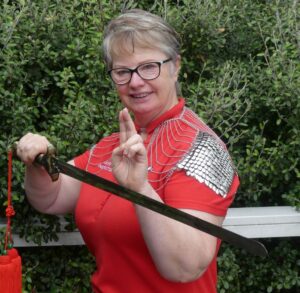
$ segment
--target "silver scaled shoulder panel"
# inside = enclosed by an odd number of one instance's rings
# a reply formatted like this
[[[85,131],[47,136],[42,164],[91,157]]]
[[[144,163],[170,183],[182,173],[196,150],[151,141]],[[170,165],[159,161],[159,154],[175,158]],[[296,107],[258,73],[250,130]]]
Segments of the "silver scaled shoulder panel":
[[[185,170],[186,174],[193,177],[210,188],[218,194],[224,197],[226,196],[232,183],[235,171],[233,164],[227,150],[210,134],[203,132],[199,132],[194,142],[193,146],[177,164],[177,168]]]

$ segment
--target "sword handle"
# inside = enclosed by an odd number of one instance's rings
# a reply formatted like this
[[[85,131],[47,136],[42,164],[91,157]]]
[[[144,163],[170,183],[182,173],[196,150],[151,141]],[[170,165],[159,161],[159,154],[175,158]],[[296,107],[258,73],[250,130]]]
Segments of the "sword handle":
[[[35,163],[44,167],[48,173],[51,178],[51,179],[53,182],[58,180],[59,176],[59,169],[55,164],[53,160],[54,157],[55,159],[56,151],[55,147],[51,144],[49,144],[47,148],[47,153],[45,154],[40,154],[35,158],[34,163]]]
[[[43,166],[46,170],[53,181],[54,181],[58,180],[59,176],[59,170],[55,165],[52,159],[53,158],[54,158],[56,154],[56,150],[54,146],[50,143],[47,147],[47,153],[45,154],[41,154],[37,155],[34,161],[34,164],[37,164]],[[17,155],[17,149],[18,141],[14,142],[11,148],[13,156],[19,159]]]

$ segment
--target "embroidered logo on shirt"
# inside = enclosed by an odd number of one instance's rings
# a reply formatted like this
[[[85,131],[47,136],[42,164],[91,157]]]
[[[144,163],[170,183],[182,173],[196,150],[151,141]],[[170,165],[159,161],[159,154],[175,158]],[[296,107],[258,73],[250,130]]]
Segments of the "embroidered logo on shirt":
[[[109,172],[112,172],[112,162],[109,160],[102,162],[98,164],[98,167],[103,170],[105,170]]]

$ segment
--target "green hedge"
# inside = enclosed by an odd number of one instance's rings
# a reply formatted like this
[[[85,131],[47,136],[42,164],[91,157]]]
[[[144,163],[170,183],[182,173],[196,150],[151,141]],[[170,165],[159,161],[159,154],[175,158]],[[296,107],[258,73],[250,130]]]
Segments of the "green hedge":
[[[3,0],[0,5],[0,156],[0,217],[5,216],[7,168],[6,153],[8,147],[28,131],[39,132],[47,136],[57,147],[59,158],[67,160],[79,154],[103,136],[118,128],[116,116],[121,106],[107,74],[101,55],[102,32],[106,23],[123,9],[135,7],[143,8],[162,15],[177,29],[182,39],[182,68],[181,77],[182,93],[188,103],[227,143],[239,172],[241,184],[234,206],[292,205],[300,208],[300,170],[299,166],[300,150],[300,120],[299,15],[298,0],[215,1],[188,0],[178,1],[150,1],[46,0],[33,1],[25,0],[13,1]],[[219,258],[219,292],[293,292],[300,286],[299,267],[299,243],[297,239],[264,240],[271,256],[266,260],[252,257],[224,243]],[[95,264],[85,248],[34,248],[21,250],[23,260],[24,292],[90,292],[89,278]],[[27,204],[22,185],[24,166],[15,160],[13,170],[13,198],[16,211],[13,230],[27,239],[38,243],[55,239],[61,228],[57,218],[38,214]],[[68,216],[69,230],[74,227],[72,216]],[[43,228],[33,225],[39,221],[45,224]]]

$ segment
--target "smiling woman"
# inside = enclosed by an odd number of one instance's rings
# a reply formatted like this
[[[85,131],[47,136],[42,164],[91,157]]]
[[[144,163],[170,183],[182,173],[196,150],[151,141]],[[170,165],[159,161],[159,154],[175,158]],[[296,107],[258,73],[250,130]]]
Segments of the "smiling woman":
[[[221,227],[228,208],[233,200],[239,184],[239,180],[225,145],[213,131],[191,110],[186,107],[184,98],[179,95],[178,80],[181,59],[177,34],[162,18],[142,10],[129,10],[110,22],[105,32],[103,46],[105,61],[119,97],[125,108],[119,114],[119,131],[101,139],[96,145],[71,161],[70,164],[112,181],[162,203],[171,206]],[[17,149],[17,154],[26,165],[25,187],[28,199],[34,207],[44,213],[55,214],[74,212],[77,225],[87,246],[96,259],[97,269],[92,278],[93,292],[207,292],[211,293],[216,292],[217,283],[216,258],[220,243],[216,238],[140,206],[135,205],[106,191],[97,189],[62,174],[57,182],[51,182],[44,170],[31,163],[38,154],[47,152],[48,140],[40,135],[29,133],[20,139]]]
[[[117,84],[116,89],[121,100],[128,109],[133,112],[135,119],[139,126],[144,127],[151,121],[155,119],[178,103],[178,99],[175,85],[177,81],[180,65],[180,56],[177,56],[174,60],[159,50],[150,48],[147,49],[136,46],[134,52],[125,54],[121,56],[116,55],[113,59],[113,68],[111,72],[113,72],[122,68],[122,73],[125,68],[130,74],[130,79],[127,83]],[[147,68],[146,72],[152,71],[151,78],[144,79],[139,72],[142,69],[145,73],[145,68]],[[144,67],[148,64],[151,64],[152,70],[148,67]],[[136,72],[133,72],[131,68],[136,68]],[[157,75],[152,75],[154,71]],[[171,62],[165,62],[170,59]]]

